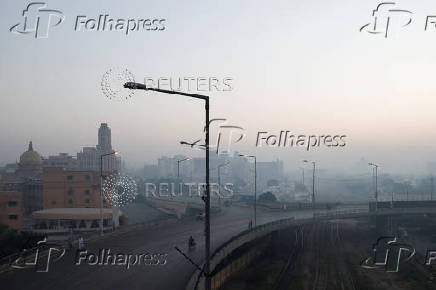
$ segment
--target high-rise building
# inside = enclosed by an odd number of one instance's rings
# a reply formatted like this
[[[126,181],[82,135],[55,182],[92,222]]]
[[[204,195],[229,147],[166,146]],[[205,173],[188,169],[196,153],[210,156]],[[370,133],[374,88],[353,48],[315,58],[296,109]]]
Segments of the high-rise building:
[[[108,152],[112,151],[111,138],[111,129],[109,128],[107,123],[101,123],[101,125],[98,131],[98,144],[96,147],[98,151],[104,152]]]
[[[100,157],[101,155],[109,153],[113,151],[111,143],[111,129],[109,128],[107,123],[102,123],[98,131],[98,144],[94,147],[83,147],[82,152],[77,153],[77,157],[78,165],[80,170],[87,170],[100,171]],[[119,156],[113,155],[107,155],[109,156],[104,156],[102,166],[103,171],[109,172],[121,170],[121,160]]]

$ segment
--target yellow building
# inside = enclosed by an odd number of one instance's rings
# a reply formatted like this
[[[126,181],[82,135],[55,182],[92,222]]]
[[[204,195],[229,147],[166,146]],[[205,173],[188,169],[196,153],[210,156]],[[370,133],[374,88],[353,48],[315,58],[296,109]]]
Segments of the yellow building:
[[[43,175],[42,179],[43,187],[43,209],[60,208],[100,208],[100,177],[98,172],[92,171],[72,171],[59,167],[48,167],[43,169]],[[106,202],[104,199],[104,203],[106,207]]]
[[[21,230],[23,227],[24,208],[23,207],[22,193],[18,191],[0,191],[0,224],[5,225],[9,227],[14,229]]]

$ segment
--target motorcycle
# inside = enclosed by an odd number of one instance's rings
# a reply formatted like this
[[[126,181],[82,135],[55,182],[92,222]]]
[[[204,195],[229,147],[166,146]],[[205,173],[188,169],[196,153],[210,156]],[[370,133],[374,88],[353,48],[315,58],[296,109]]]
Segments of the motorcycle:
[[[196,245],[195,241],[193,240],[188,242],[188,247],[189,251],[193,251],[195,249]]]

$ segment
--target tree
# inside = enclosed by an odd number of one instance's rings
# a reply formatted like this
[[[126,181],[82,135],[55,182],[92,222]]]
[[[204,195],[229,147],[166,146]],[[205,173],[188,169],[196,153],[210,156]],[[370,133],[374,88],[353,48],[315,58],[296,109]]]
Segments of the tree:
[[[258,199],[260,201],[270,202],[274,202],[278,200],[277,199],[275,195],[271,192],[266,192],[262,194],[261,194]]]

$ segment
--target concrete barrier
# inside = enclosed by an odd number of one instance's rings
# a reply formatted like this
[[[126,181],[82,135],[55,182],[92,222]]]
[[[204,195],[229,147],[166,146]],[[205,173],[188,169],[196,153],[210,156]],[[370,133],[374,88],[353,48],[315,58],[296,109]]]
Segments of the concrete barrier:
[[[216,268],[222,261],[236,250],[245,244],[265,236],[275,231],[286,228],[295,224],[295,218],[290,218],[288,219],[284,219],[261,225],[249,230],[244,231],[233,237],[215,250],[211,256],[210,268],[212,274]],[[242,256],[238,262],[233,261],[223,269],[210,278],[213,282],[212,289],[217,289],[229,278],[231,274],[249,265],[249,263],[261,252],[256,252],[256,248],[252,250]],[[197,269],[191,277],[186,287],[187,290],[204,290],[204,275]],[[303,222],[299,219],[299,223]]]

